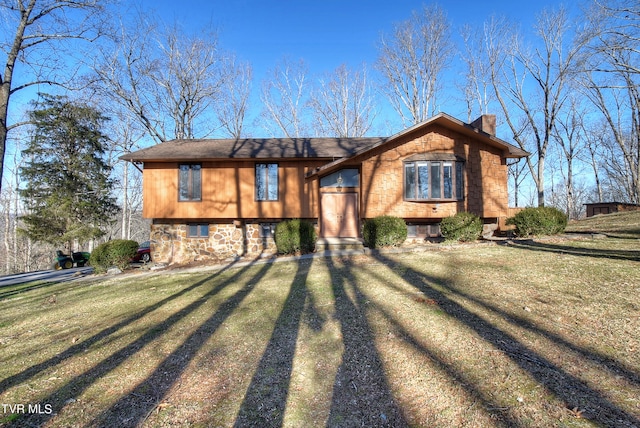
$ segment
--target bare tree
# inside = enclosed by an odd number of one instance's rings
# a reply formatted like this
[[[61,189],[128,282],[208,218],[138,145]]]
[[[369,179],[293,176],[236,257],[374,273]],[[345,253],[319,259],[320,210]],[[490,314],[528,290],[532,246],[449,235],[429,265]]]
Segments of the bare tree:
[[[272,136],[281,133],[284,137],[292,138],[304,136],[307,131],[308,126],[306,122],[308,113],[307,100],[308,93],[307,68],[303,60],[298,61],[297,63],[285,58],[270,71],[263,82],[260,98],[264,106],[261,114],[263,125]]]
[[[63,85],[69,83],[75,72],[71,46],[75,50],[79,50],[81,41],[94,42],[101,34],[107,17],[104,10],[105,2],[98,0],[1,0],[0,5],[0,13],[9,31],[3,31],[0,37],[0,47],[3,57],[4,65],[0,81],[0,180],[3,174],[5,152],[8,132],[22,123],[9,123],[10,105],[12,97],[19,92],[38,85]]]
[[[586,138],[586,156],[584,156],[582,160],[589,165],[592,170],[596,188],[597,202],[604,202],[604,195],[602,182],[602,178],[604,174],[602,168],[604,156],[604,137],[602,130],[604,125],[597,123],[583,124],[585,128],[583,132]]]
[[[583,121],[586,114],[586,111],[578,105],[578,101],[576,96],[571,96],[568,103],[568,108],[560,113],[554,126],[553,137],[557,147],[561,154],[558,158],[559,169],[563,179],[563,186],[562,193],[565,199],[562,206],[564,206],[568,217],[572,219],[577,218],[581,211],[577,205],[578,203],[577,194],[575,190],[575,181],[577,173],[575,169],[577,163],[586,147],[586,139],[584,135],[584,129]]]
[[[472,120],[480,115],[489,113],[489,107],[495,99],[492,88],[491,81],[490,59],[489,54],[482,32],[468,25],[463,27],[462,32],[464,43],[464,51],[460,55],[462,60],[466,66],[466,70],[464,83],[462,90],[467,108],[467,120],[470,124]]]
[[[157,88],[162,89],[156,98],[156,106],[168,117],[173,119],[174,130],[173,136],[178,139],[210,136],[219,126],[208,115],[219,102],[223,87],[229,77],[226,59],[219,50],[217,35],[213,34],[205,38],[195,37],[188,37],[181,33],[178,28],[173,28],[170,32],[161,35],[159,56],[156,60],[158,66],[150,76]]]
[[[638,65],[638,57],[640,53],[640,0],[592,0],[591,7],[584,16],[589,25],[588,30],[585,35],[592,43],[593,52],[603,56],[607,59],[596,70],[605,72],[617,73],[621,70],[634,74],[640,74],[640,65]]]
[[[251,91],[252,81],[252,69],[250,63],[242,63],[235,60],[231,60],[228,66],[229,78],[226,85],[222,88],[222,101],[216,110],[217,116],[223,130],[227,133],[229,137],[238,139],[244,135],[244,123],[248,107],[249,96]]]
[[[519,160],[508,165],[508,178],[512,178],[513,182],[513,200],[515,208],[520,206],[520,199],[519,199],[521,187],[524,181],[528,175],[528,171],[526,162],[522,162]]]
[[[134,179],[140,176],[129,162],[119,160],[120,156],[132,152],[138,148],[144,134],[144,130],[140,129],[139,125],[128,115],[121,111],[111,111],[112,122],[109,128],[109,162],[113,169],[113,177],[116,183],[116,196],[121,209],[121,226],[120,235],[121,239],[130,239],[131,233],[131,222],[134,211],[138,208],[136,202],[141,199],[142,189],[139,183]]]
[[[349,137],[362,137],[370,130],[375,116],[374,101],[367,78],[366,69],[363,65],[362,71],[350,71],[344,63],[332,73],[319,80],[318,85],[312,92],[309,102],[314,115],[314,124],[317,134],[324,136]]]
[[[585,93],[604,118],[605,125],[603,131],[608,135],[603,140],[608,151],[604,163],[609,179],[616,184],[609,187],[618,191],[625,189],[618,197],[626,201],[634,203],[640,202],[640,69],[637,64],[640,60],[640,1],[636,0],[623,2],[616,0],[605,2],[594,0],[592,8],[587,15],[589,25],[584,37],[589,40],[590,57],[582,83],[586,89]]]
[[[384,80],[382,89],[389,99],[394,109],[400,116],[406,127],[423,121],[435,112],[436,100],[442,85],[441,79],[443,72],[451,62],[456,48],[450,37],[450,26],[445,13],[438,5],[425,6],[420,12],[413,12],[411,18],[395,25],[392,35],[381,39],[378,46],[378,59],[376,65]]]
[[[539,206],[545,205],[545,161],[558,115],[564,107],[569,91],[569,86],[582,60],[582,44],[570,39],[568,15],[563,8],[556,11],[544,11],[538,18],[534,29],[540,43],[532,50],[527,49],[518,35],[512,32],[509,37],[508,25],[504,21],[492,19],[485,28],[487,52],[490,62],[490,72],[492,84],[497,99],[514,139],[522,149],[527,150],[527,142],[526,135],[532,135],[534,156],[527,159],[531,174],[536,186]]]
[[[231,56],[221,51],[216,34],[203,33],[197,37],[187,37],[175,26],[164,32],[139,14],[135,22],[121,25],[120,32],[113,45],[105,45],[100,52],[99,59],[92,67],[95,72],[93,86],[96,91],[120,104],[145,128],[149,136],[158,142],[176,138],[201,138],[209,136],[219,128],[214,112],[218,105],[224,86],[230,78],[229,60]]]

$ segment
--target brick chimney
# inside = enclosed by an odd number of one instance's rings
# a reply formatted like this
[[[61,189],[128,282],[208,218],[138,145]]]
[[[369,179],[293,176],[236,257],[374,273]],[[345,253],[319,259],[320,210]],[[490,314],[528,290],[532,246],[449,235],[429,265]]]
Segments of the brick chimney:
[[[496,116],[492,114],[484,114],[478,118],[469,125],[479,129],[484,132],[493,136],[495,136],[496,130]]]

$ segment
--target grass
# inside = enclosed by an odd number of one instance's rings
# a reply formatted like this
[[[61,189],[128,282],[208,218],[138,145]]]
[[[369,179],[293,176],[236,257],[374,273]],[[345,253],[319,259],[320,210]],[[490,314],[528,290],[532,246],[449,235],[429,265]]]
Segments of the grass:
[[[6,294],[0,289],[0,403],[26,406],[23,413],[0,408],[0,425],[13,426],[464,426],[532,426],[640,426],[640,235],[622,238],[549,239],[432,247],[427,251],[313,259],[264,264],[232,265],[220,270],[134,274],[18,289]]]
[[[638,239],[640,236],[640,211],[628,211],[603,215],[599,215],[578,221],[572,221],[567,228],[567,232],[588,233],[601,233],[611,237]]]

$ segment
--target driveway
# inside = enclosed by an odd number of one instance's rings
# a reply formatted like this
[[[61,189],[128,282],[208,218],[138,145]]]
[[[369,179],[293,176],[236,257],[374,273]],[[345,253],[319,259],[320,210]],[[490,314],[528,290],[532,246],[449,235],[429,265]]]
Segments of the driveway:
[[[91,274],[93,271],[93,267],[82,267],[63,270],[50,270],[30,272],[4,276],[0,276],[0,288],[12,285],[16,285],[38,281],[45,281],[55,283],[68,281]]]

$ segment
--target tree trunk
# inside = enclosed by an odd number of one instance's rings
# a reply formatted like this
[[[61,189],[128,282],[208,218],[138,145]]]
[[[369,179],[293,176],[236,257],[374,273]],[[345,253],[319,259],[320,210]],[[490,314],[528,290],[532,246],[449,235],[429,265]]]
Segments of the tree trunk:
[[[123,169],[123,191],[122,214],[121,239],[129,239],[130,233],[130,221],[128,221],[131,214],[129,210],[128,193],[128,162],[125,162]]]
[[[539,157],[537,167],[537,176],[535,180],[537,188],[538,206],[541,207],[545,206],[545,197],[544,180],[544,176],[545,158],[543,153],[539,151]]]

